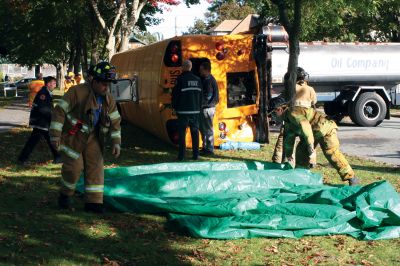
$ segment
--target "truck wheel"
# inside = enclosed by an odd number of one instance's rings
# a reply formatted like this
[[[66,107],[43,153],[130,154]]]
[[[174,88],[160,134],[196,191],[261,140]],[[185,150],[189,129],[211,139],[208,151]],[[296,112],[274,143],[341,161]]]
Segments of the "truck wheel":
[[[368,127],[373,127],[379,125],[384,119],[386,115],[387,109],[386,103],[381,96],[374,92],[367,92],[361,94],[356,101],[357,102],[352,103],[352,109],[350,113],[352,120],[357,124],[361,126]]]

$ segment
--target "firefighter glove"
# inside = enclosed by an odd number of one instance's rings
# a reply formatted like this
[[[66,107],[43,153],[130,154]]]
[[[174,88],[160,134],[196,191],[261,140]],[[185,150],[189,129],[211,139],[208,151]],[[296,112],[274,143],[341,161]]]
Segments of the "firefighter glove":
[[[316,152],[315,150],[310,154],[309,159],[309,168],[315,168],[317,164],[316,159]]]
[[[286,160],[284,169],[294,169],[295,167],[295,161],[293,157],[291,156],[289,157],[287,157]]]
[[[121,149],[119,144],[114,144],[113,146],[112,153],[116,159],[117,158],[118,158],[120,154],[120,151]]]
[[[54,148],[55,149],[58,151],[60,147],[60,140],[51,140],[51,144]]]

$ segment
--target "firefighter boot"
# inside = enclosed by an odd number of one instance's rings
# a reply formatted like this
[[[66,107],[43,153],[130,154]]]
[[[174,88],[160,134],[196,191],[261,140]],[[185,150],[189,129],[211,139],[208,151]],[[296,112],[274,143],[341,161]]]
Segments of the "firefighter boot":
[[[354,176],[353,178],[349,179],[348,178],[349,186],[353,186],[360,185],[360,180],[356,177]]]
[[[71,204],[71,198],[68,196],[61,193],[60,192],[58,199],[58,205],[60,209],[66,209],[70,208]]]
[[[103,204],[99,203],[86,203],[85,206],[85,211],[88,212],[96,213],[100,214],[104,213],[104,208]]]

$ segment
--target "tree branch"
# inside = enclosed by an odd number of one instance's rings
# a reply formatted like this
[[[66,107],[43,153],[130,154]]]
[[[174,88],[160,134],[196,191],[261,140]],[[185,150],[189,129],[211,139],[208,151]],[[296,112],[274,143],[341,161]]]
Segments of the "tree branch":
[[[292,26],[288,17],[286,1],[284,0],[272,0],[272,3],[278,6],[280,21],[288,33],[289,31],[290,33]]]
[[[101,15],[97,5],[97,2],[95,0],[91,0],[92,7],[96,16],[97,19],[100,24],[100,25],[103,30],[107,35],[107,36],[109,35],[109,31],[104,20]]]

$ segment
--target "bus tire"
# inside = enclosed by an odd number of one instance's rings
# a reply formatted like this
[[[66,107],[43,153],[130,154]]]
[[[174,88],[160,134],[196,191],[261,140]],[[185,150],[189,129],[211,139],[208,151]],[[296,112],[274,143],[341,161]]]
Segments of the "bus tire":
[[[368,127],[374,127],[380,124],[385,118],[387,110],[387,107],[385,102],[381,96],[374,92],[365,92],[360,95],[352,105],[353,106],[352,115],[352,121],[361,126]]]

